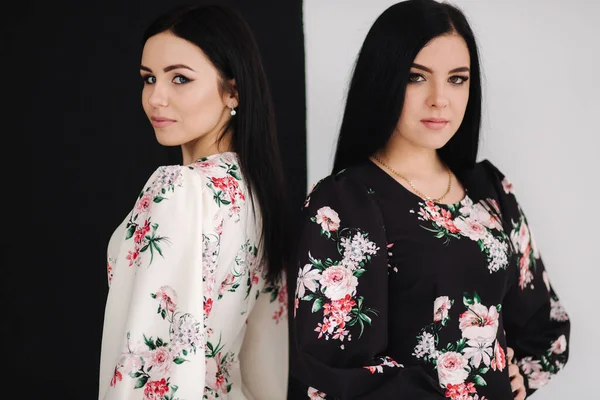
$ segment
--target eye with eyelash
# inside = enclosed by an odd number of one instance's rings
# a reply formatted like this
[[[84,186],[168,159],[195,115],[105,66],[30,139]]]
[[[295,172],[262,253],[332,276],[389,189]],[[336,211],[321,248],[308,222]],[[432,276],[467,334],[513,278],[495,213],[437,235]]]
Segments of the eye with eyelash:
[[[142,75],[142,77],[141,77],[144,84],[152,84],[156,82],[156,78],[152,75],[146,74],[147,75]],[[153,82],[149,82],[149,79],[153,79],[154,80]]]
[[[181,85],[181,84],[185,84],[190,82],[192,81],[188,78],[182,75],[176,75],[173,79],[173,83]],[[177,79],[181,80],[178,82],[176,82]]]
[[[173,83],[177,84],[178,85],[182,85],[191,82],[192,80],[182,75],[176,75],[173,79]],[[156,77],[152,75],[147,74],[142,76],[142,80],[144,84],[155,84],[156,82]]]
[[[423,75],[416,73],[410,73],[409,76],[409,83],[414,83],[421,82],[425,80],[423,76]]]
[[[465,83],[470,78],[467,76],[462,76],[456,75],[449,78],[449,82],[454,84],[457,85],[461,85]],[[459,80],[458,81],[458,82],[455,81]]]

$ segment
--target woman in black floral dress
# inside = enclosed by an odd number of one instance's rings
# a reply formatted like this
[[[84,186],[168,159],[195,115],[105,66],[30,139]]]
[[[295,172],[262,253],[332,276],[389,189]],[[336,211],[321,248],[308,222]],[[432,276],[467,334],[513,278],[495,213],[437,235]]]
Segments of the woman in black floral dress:
[[[570,325],[567,315],[551,285],[527,221],[508,179],[488,160],[476,162],[481,112],[481,90],[478,54],[473,34],[463,14],[457,8],[431,0],[411,0],[393,5],[378,18],[365,39],[351,81],[332,174],[315,185],[307,199],[298,247],[292,267],[298,268],[293,309],[291,378],[289,399],[520,399],[547,384],[567,362]],[[515,391],[520,374],[524,379],[524,391]],[[508,349],[514,349],[515,365],[510,364]]]

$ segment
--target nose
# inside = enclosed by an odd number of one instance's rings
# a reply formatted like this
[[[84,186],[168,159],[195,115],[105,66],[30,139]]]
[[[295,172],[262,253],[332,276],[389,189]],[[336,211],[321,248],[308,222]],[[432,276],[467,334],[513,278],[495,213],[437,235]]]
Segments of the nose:
[[[149,91],[148,102],[151,106],[156,107],[164,107],[168,105],[168,96],[167,89],[162,85],[155,83],[154,85],[150,86]]]
[[[444,92],[444,88],[440,85],[436,85],[432,87],[431,92],[428,98],[428,103],[429,107],[436,108],[443,108],[448,107],[449,101]]]

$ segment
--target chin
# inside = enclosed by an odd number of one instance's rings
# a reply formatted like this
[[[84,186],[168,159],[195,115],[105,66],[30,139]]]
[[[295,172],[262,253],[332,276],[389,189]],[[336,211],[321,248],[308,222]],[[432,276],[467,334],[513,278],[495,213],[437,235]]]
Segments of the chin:
[[[170,135],[161,134],[157,132],[156,135],[156,139],[159,144],[168,147],[179,146],[183,143],[179,140],[177,140]]]

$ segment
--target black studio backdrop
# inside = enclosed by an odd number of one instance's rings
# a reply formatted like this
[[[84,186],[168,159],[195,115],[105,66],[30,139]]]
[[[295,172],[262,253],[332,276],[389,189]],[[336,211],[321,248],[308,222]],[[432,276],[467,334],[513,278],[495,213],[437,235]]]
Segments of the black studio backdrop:
[[[179,149],[169,149],[159,146],[141,107],[139,68],[141,35],[151,20],[170,6],[189,2],[151,0],[57,1],[14,2],[3,10],[0,42],[3,94],[4,136],[20,143],[2,146],[10,191],[5,197],[11,205],[5,209],[2,260],[1,300],[5,311],[1,319],[2,342],[9,351],[5,362],[11,378],[4,386],[1,398],[38,399],[97,399],[99,356],[105,297],[107,293],[106,248],[110,235],[131,208],[142,185],[157,166],[181,162]],[[306,144],[304,46],[301,0],[217,0],[210,2],[232,5],[242,12],[253,29],[263,57],[275,105],[277,124],[290,198],[299,209],[306,193]]]

